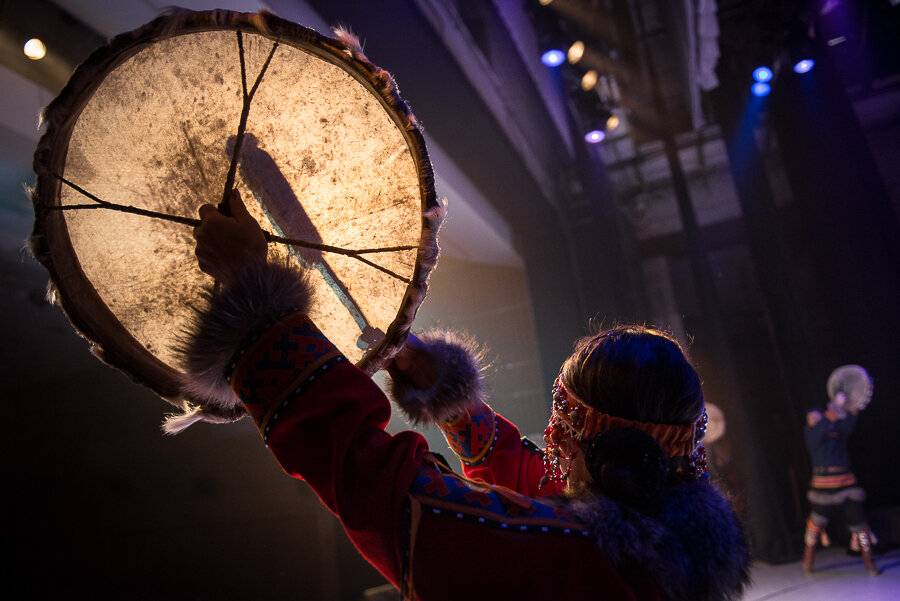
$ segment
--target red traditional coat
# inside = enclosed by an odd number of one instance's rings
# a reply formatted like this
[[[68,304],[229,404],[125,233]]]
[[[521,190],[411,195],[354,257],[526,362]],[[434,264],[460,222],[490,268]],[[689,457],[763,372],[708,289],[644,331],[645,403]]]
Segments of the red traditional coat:
[[[649,517],[599,496],[573,500],[534,498],[534,487],[540,476],[540,451],[520,441],[517,429],[482,403],[477,406],[491,425],[486,434],[466,427],[479,411],[466,414],[446,431],[456,437],[469,476],[507,486],[496,486],[457,475],[442,467],[419,434],[408,430],[393,436],[385,432],[392,406],[377,385],[366,374],[347,361],[302,312],[278,318],[297,293],[296,274],[270,265],[262,271],[245,274],[231,289],[215,294],[186,351],[190,386],[217,403],[235,403],[235,393],[258,426],[267,447],[289,475],[306,481],[339,520],[360,553],[409,598],[425,601],[467,599],[660,600],[664,598],[714,600],[736,598],[746,580],[747,552],[743,536],[726,501],[711,485],[699,483],[672,488],[660,513]],[[476,438],[466,438],[462,432],[475,432]],[[481,454],[474,462],[466,453]]]
[[[493,488],[441,470],[420,434],[408,431],[392,436],[384,431],[392,408],[379,387],[338,352],[303,314],[296,314],[263,334],[240,358],[230,378],[233,386],[258,425],[269,449],[288,474],[306,481],[341,522],[357,549],[393,584],[421,601],[467,598],[530,599],[663,599],[657,587],[636,568],[618,571],[586,530],[563,510],[502,488]]]

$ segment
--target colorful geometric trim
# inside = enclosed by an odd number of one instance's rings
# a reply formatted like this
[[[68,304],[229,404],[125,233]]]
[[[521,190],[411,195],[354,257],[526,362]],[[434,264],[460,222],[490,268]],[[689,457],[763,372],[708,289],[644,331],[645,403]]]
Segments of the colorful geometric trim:
[[[589,537],[590,533],[572,520],[564,509],[545,504],[502,487],[485,485],[473,482],[453,473],[447,474],[430,467],[422,467],[410,487],[410,494],[424,507],[423,512],[507,531],[533,532],[576,537]]]
[[[497,428],[496,415],[490,407],[480,400],[475,408],[463,413],[452,421],[439,424],[447,442],[451,449],[465,465],[474,466],[482,462],[493,447],[497,437]]]
[[[230,377],[231,387],[242,401],[265,439],[282,411],[291,400],[311,386],[324,372],[346,359],[334,345],[319,331],[306,314],[296,313],[281,320],[258,337],[238,361]]]
[[[855,485],[857,481],[854,474],[851,471],[846,473],[831,475],[814,475],[811,484],[812,488],[821,489],[835,489]]]

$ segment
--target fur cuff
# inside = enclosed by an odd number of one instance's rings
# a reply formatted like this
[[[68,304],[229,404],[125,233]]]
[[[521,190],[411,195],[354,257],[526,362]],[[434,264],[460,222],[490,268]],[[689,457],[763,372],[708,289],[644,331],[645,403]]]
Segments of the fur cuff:
[[[426,348],[436,372],[436,378],[428,388],[417,388],[401,374],[387,377],[388,393],[411,423],[442,423],[452,420],[463,412],[472,409],[484,396],[483,377],[484,373],[483,352],[473,340],[453,332],[431,331],[419,337]]]
[[[231,389],[226,379],[226,373],[236,355],[248,345],[253,336],[265,330],[287,314],[308,311],[311,294],[311,289],[304,275],[296,269],[285,264],[270,263],[264,266],[250,268],[241,273],[230,286],[209,293],[209,308],[198,312],[191,331],[186,333],[185,340],[179,351],[182,355],[185,374],[182,390],[183,396],[200,405],[185,404],[183,413],[169,416],[162,429],[168,433],[175,433],[198,421],[218,423],[237,420],[247,415],[240,400]]]

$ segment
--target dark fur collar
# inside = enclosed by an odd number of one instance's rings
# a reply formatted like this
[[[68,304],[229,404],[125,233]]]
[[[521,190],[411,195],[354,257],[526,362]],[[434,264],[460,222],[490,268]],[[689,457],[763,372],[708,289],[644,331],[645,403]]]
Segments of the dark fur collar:
[[[620,568],[637,567],[652,578],[670,599],[688,599],[698,601],[721,601],[738,599],[749,580],[749,549],[741,527],[722,493],[706,480],[674,484],[666,490],[661,508],[653,514],[644,514],[604,497],[591,494],[564,501],[569,511],[591,531],[600,547],[606,551],[615,565]]]

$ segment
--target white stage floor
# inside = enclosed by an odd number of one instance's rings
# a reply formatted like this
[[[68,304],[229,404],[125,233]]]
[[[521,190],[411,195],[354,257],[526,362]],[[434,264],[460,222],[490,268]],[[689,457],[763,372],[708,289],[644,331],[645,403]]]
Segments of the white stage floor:
[[[752,584],[742,601],[900,601],[900,550],[894,550],[875,557],[876,564],[881,571],[881,576],[868,577],[861,557],[848,555],[843,547],[817,550],[814,574],[805,577],[799,562],[777,565],[755,564],[752,570]]]

